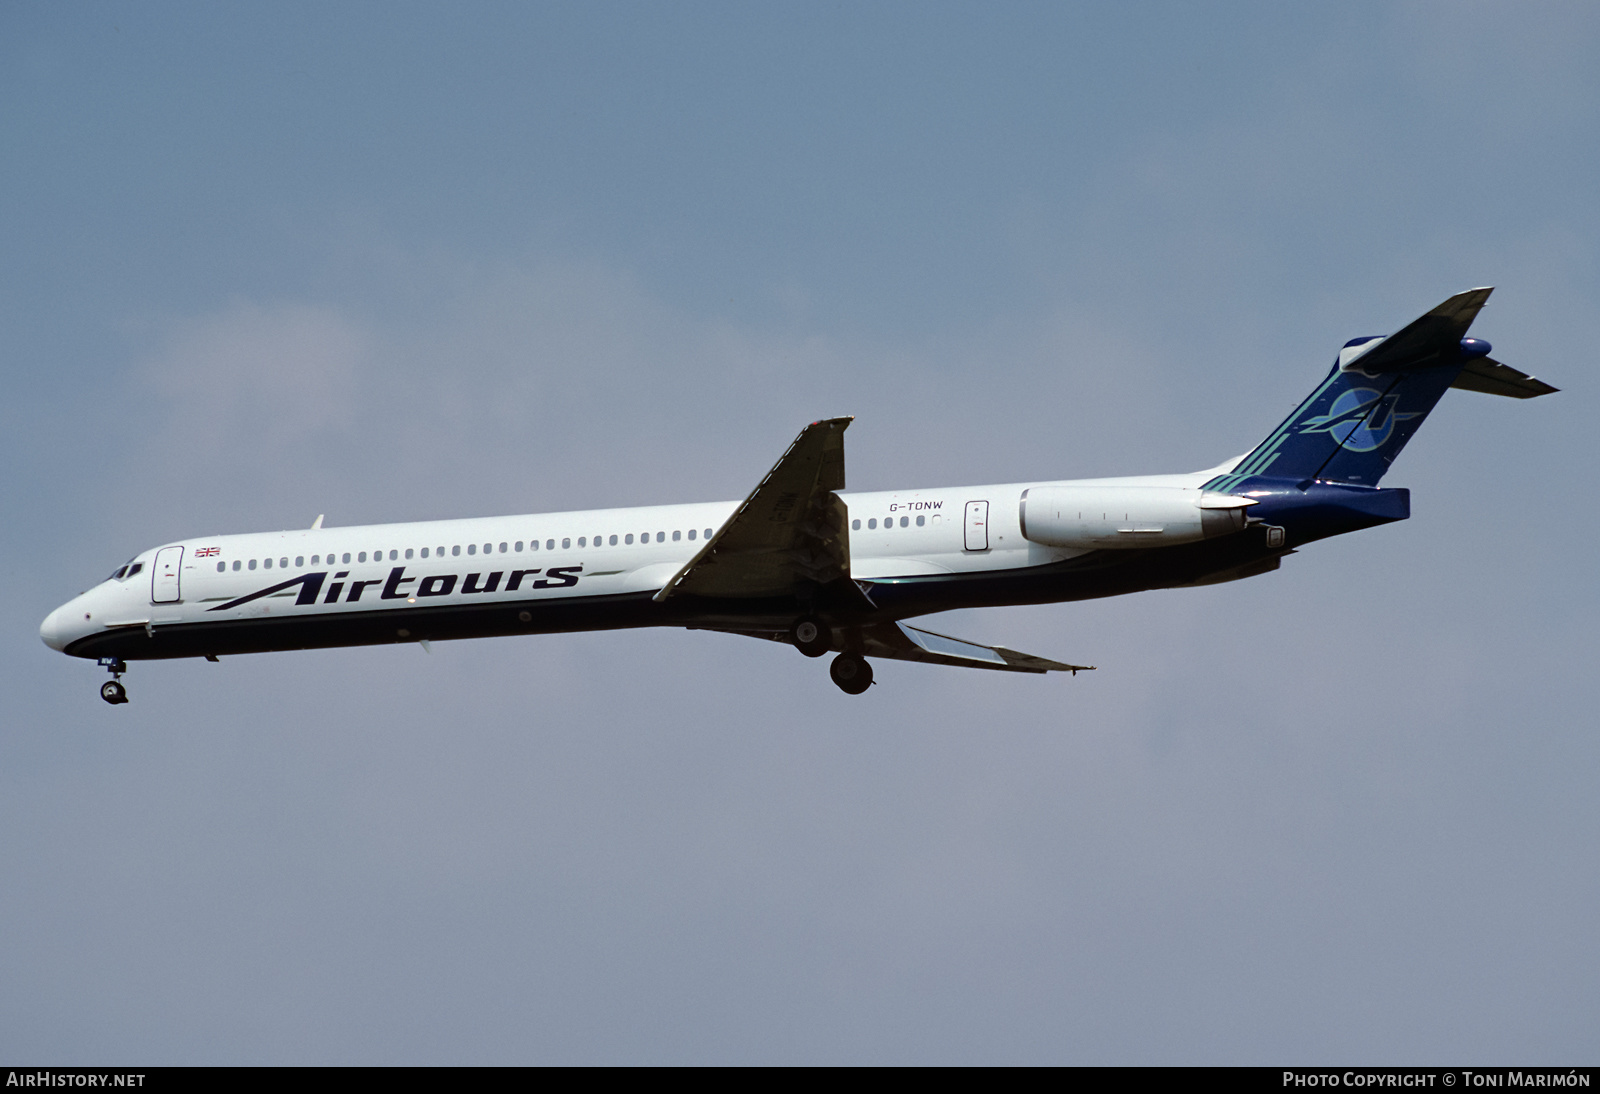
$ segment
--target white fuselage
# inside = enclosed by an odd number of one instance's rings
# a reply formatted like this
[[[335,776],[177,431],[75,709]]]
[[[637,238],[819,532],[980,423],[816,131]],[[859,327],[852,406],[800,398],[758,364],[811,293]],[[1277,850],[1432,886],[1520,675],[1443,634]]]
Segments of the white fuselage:
[[[45,642],[58,651],[105,631],[218,623],[298,615],[331,621],[344,613],[614,596],[658,591],[691,560],[740,505],[724,502],[194,537],[162,545],[135,556],[119,573],[52,612],[40,629]],[[1074,547],[1033,543],[1022,534],[1019,503],[1026,491],[1056,488],[1088,488],[1114,527],[1122,516],[1133,547],[1158,546],[1164,534],[1136,511],[1155,494],[1200,505],[1200,485],[1216,472],[1211,470],[1190,474],[839,494],[849,513],[850,576],[860,581],[1018,570],[1071,558],[1104,543]],[[302,577],[313,570],[325,575],[309,597]],[[282,582],[287,587],[264,595],[259,592]]]

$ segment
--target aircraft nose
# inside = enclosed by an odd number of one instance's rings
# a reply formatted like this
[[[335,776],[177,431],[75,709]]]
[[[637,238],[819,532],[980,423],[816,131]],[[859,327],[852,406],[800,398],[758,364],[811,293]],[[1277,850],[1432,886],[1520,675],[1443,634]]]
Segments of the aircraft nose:
[[[66,645],[83,632],[82,612],[78,609],[80,598],[57,608],[46,617],[40,628],[40,636],[44,643],[54,650],[63,651]]]

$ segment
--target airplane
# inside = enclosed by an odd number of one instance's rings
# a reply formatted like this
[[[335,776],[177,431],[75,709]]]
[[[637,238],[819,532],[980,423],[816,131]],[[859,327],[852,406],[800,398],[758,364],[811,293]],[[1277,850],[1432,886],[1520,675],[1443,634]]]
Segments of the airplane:
[[[1466,335],[1493,288],[1457,293],[1395,334],[1351,339],[1313,392],[1251,452],[1206,470],[1184,474],[855,493],[845,492],[844,435],[850,416],[808,424],[746,499],[735,501],[352,527],[324,527],[321,515],[309,529],[189,538],[140,552],[99,584],[51,612],[40,628],[45,645],[75,657],[95,659],[111,673],[100,694],[111,705],[129,701],[121,679],[129,661],[399,643],[656,626],[722,631],[790,644],[810,658],[834,654],[829,676],[846,694],[863,694],[874,680],[870,658],[1039,674],[1094,669],[938,634],[906,620],[955,608],[1064,602],[1147,590],[1216,584],[1265,574],[1312,541],[1409,518],[1409,490],[1378,486],[1396,456],[1449,388],[1527,399],[1559,390],[1490,358],[1490,343]]]

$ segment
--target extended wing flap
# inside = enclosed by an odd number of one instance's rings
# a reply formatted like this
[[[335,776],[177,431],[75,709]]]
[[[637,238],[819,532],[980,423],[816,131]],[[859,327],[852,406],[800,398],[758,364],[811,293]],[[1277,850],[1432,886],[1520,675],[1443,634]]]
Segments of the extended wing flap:
[[[725,525],[656,595],[657,602],[683,595],[723,598],[752,598],[790,594],[806,583],[824,585],[849,576],[849,553],[846,508],[834,492],[845,486],[843,433],[853,418],[845,417],[817,421],[806,427]]]
[[[1093,670],[1095,666],[1068,664],[996,646],[987,646],[931,632],[902,623],[890,623],[863,628],[861,653],[871,656],[961,667],[983,668],[1004,671],[1043,673],[1054,671],[1076,672]]]

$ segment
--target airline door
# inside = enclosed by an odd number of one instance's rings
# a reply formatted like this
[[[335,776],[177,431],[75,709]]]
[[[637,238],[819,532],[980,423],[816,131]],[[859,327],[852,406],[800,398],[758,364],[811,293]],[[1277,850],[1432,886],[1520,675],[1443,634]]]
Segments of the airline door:
[[[152,603],[177,603],[180,599],[180,570],[183,552],[183,547],[166,547],[158,552],[152,567]]]
[[[988,530],[988,515],[989,503],[985,501],[968,501],[965,506],[964,526],[965,530],[965,550],[970,551],[983,551],[989,549]]]

